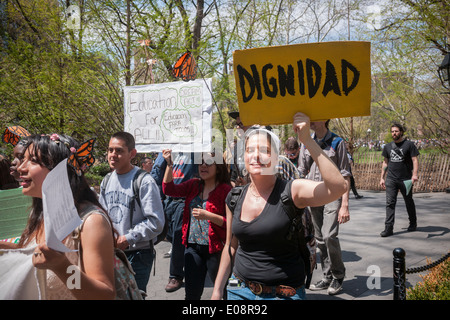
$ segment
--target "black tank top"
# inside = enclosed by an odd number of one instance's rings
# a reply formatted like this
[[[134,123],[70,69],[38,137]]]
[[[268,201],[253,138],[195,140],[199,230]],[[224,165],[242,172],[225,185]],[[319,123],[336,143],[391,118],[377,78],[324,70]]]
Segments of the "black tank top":
[[[253,281],[268,285],[285,285],[296,287],[303,285],[305,277],[305,267],[296,243],[286,239],[291,222],[286,212],[284,211],[280,196],[285,187],[290,187],[292,184],[285,180],[277,179],[276,183],[272,192],[268,199],[267,203],[260,215],[250,222],[245,222],[240,219],[242,206],[244,200],[247,193],[248,187],[244,188],[241,196],[235,207],[233,215],[232,228],[233,235],[239,240],[239,246],[236,253],[233,271],[239,278],[248,281]],[[231,197],[231,191],[227,198],[227,203],[230,208],[229,201]]]

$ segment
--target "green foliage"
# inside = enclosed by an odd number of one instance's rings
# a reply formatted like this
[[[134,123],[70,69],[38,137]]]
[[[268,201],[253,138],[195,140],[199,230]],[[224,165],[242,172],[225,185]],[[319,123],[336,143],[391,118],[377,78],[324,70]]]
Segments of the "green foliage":
[[[123,106],[118,81],[114,79],[119,73],[108,73],[106,56],[90,50],[78,39],[74,39],[73,31],[66,28],[64,17],[61,13],[62,9],[50,1],[43,1],[38,4],[34,1],[21,1],[21,9],[11,4],[6,6],[10,24],[3,36],[4,41],[1,47],[0,89],[2,125],[20,124],[32,133],[65,133],[83,141],[92,137],[97,137],[96,147],[104,151],[111,132],[116,131],[123,127],[123,121],[118,115],[122,113]]]
[[[85,177],[88,182],[88,183],[91,187],[98,188],[100,185],[103,178],[102,176],[93,174],[88,172],[88,173],[85,174]]]
[[[212,77],[214,103],[213,127],[220,130],[233,127],[233,120],[228,117],[227,111],[238,110],[232,67],[234,50],[262,46],[333,40],[326,36],[335,31],[343,31],[337,26],[342,24],[357,25],[366,18],[364,1],[330,1],[235,0],[207,1],[104,0],[66,1],[40,0],[2,1],[0,32],[0,126],[20,124],[33,133],[66,133],[82,141],[96,136],[96,157],[100,158],[106,149],[111,134],[124,128],[122,87],[126,84],[136,85],[174,81],[171,72],[173,64],[184,51],[191,50],[197,58],[200,78]],[[371,117],[357,117],[351,123],[346,119],[339,119],[339,134],[354,141],[367,139],[367,128],[371,129],[371,139],[382,139],[390,123],[394,120],[406,123],[410,138],[436,138],[442,140],[450,138],[450,122],[448,108],[450,95],[442,95],[436,69],[442,58],[446,28],[443,22],[448,15],[448,1],[411,1],[389,0],[382,3],[382,26],[380,30],[352,29],[351,40],[371,40],[373,85]],[[65,11],[68,4],[79,5],[81,9],[81,28],[73,30],[67,27]],[[280,128],[282,141],[292,134],[289,125]],[[153,78],[149,75],[148,59],[157,59],[152,68]],[[340,39],[350,39],[346,29]],[[149,45],[141,46],[142,40],[149,40]]]
[[[108,162],[103,162],[105,163],[100,163],[95,165],[89,169],[89,171],[85,173],[85,176],[89,184],[90,185],[96,188],[100,186],[101,182],[106,174],[107,174],[111,171]]]
[[[88,171],[94,175],[98,175],[102,177],[103,177],[111,171],[109,164],[106,162],[102,163],[101,163],[94,165],[91,169]]]

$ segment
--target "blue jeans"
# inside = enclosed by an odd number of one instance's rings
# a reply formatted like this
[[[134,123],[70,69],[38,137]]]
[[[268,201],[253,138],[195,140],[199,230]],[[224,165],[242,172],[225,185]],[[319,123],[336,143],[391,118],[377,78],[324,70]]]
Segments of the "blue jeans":
[[[135,273],[135,277],[138,288],[142,291],[146,292],[147,285],[149,280],[153,262],[154,260],[154,249],[153,248],[149,249],[145,249],[127,252],[125,252],[126,256],[132,267]]]
[[[239,281],[239,286],[233,286],[227,285],[227,300],[306,300],[306,294],[304,285],[298,288],[295,295],[290,297],[286,297],[277,295],[272,293],[262,294],[256,295],[246,286],[244,282]],[[236,279],[234,275],[232,275],[231,279]]]
[[[203,293],[206,276],[208,274],[211,281],[214,284],[220,263],[221,252],[210,254],[208,245],[189,244],[185,250],[185,289],[186,293],[185,300],[200,300]]]

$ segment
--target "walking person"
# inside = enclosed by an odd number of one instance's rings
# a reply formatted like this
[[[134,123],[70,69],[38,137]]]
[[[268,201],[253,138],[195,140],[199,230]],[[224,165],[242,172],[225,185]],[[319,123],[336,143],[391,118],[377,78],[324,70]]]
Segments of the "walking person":
[[[140,169],[130,162],[136,155],[135,142],[134,137],[128,132],[118,132],[113,134],[109,142],[107,159],[110,166],[113,171],[108,180],[104,179],[101,184],[100,202],[107,211],[113,223],[114,228],[118,231],[119,235],[117,243],[119,248],[124,251],[135,273],[136,281],[140,290],[145,292],[150,275],[154,258],[153,240],[162,232],[164,225],[164,214],[158,187],[150,174],[145,173],[139,187],[139,196],[137,200],[133,186],[133,182]]]
[[[385,229],[379,234],[383,237],[387,237],[393,235],[394,222],[395,218],[395,210],[397,199],[398,191],[400,191],[405,202],[409,220],[408,231],[415,231],[417,227],[417,221],[415,204],[413,198],[413,186],[418,180],[418,158],[419,152],[414,144],[404,136],[405,129],[400,123],[394,123],[391,127],[391,134],[394,141],[385,145],[382,152],[384,159],[382,166],[380,182],[381,187],[386,189],[386,208]]]
[[[227,283],[227,299],[305,299],[305,264],[310,261],[303,261],[296,239],[287,237],[292,224],[284,209],[281,195],[285,189],[289,191],[291,200],[297,208],[304,208],[308,206],[319,206],[335,200],[347,190],[347,183],[333,163],[309,136],[309,118],[300,112],[294,116],[293,126],[301,142],[307,146],[313,159],[319,163],[324,179],[319,182],[302,179],[289,180],[281,179],[276,176],[280,141],[276,135],[265,129],[248,130],[245,137],[245,166],[250,175],[251,183],[243,187],[241,195],[234,205],[231,201],[234,188],[227,197],[227,235],[213,292],[212,299],[222,299],[224,289]]]
[[[186,300],[200,300],[203,292],[207,272],[213,283],[216,277],[222,251],[226,236],[225,198],[231,189],[229,174],[225,163],[219,164],[205,154],[202,163],[198,166],[199,178],[194,178],[180,184],[174,184],[173,180],[171,150],[163,150],[163,156],[168,164],[165,173],[163,183],[163,190],[166,195],[185,198],[182,223],[182,242],[185,247],[184,259],[185,271],[185,282]]]
[[[166,255],[170,257],[169,270],[169,277],[167,285],[165,287],[165,292],[174,292],[181,288],[185,277],[184,266],[184,257],[185,247],[182,242],[182,228],[183,212],[185,204],[185,198],[179,197],[166,196],[162,191],[162,185],[167,166],[168,164],[164,158],[161,151],[156,159],[151,173],[160,188],[161,199],[164,199],[163,206],[166,217],[169,221],[169,229],[167,235],[167,239],[171,242],[172,246],[170,250]],[[173,181],[175,185],[190,180],[198,175],[198,165],[194,162],[195,153],[189,153],[179,152],[172,161],[172,171]]]
[[[76,140],[68,136],[55,134],[49,135],[28,135],[22,162],[17,168],[20,178],[23,194],[33,198],[31,212],[25,229],[18,244],[9,244],[8,249],[14,249],[35,248],[32,257],[33,265],[38,269],[46,270],[45,298],[50,300],[75,299],[115,299],[114,252],[115,239],[110,220],[98,201],[96,193],[91,190],[82,172],[79,175],[71,165],[67,165],[67,171],[71,190],[74,197],[74,203],[80,217],[87,215],[84,226],[78,235],[82,250],[77,251],[78,247],[74,234],[67,236],[63,242],[72,251],[64,253],[50,249],[45,242],[45,235],[42,185],[49,172],[55,168],[58,164],[71,156],[80,146]],[[69,267],[79,268],[80,274],[80,287],[68,288],[68,279],[72,273],[68,272]],[[27,289],[22,287],[19,289],[24,291]],[[82,164],[84,159],[78,159]]]
[[[328,295],[334,295],[338,293],[342,290],[343,282],[345,275],[345,267],[343,262],[340,244],[338,236],[339,228],[339,224],[345,223],[349,221],[350,217],[348,205],[349,195],[349,187],[344,194],[339,198],[331,202],[318,206],[311,206],[310,208],[312,219],[314,226],[314,232],[320,257],[323,274],[323,278],[317,283],[310,286],[310,290],[327,290]],[[313,138],[323,151],[336,165],[339,169],[339,174],[344,177],[349,186],[350,170],[345,143],[342,138],[331,132],[328,128],[329,120],[323,121],[311,122],[311,128],[314,132]],[[302,145],[300,153],[299,166],[300,174],[310,180],[317,181],[322,181],[323,177],[323,170],[320,170],[319,165],[313,158],[309,149],[307,146]]]
[[[349,149],[347,145],[347,155],[349,160],[350,176],[350,187],[356,199],[360,199],[364,197],[363,196],[359,194],[357,190],[356,185],[352,171],[352,167],[354,164],[353,158],[348,149]]]

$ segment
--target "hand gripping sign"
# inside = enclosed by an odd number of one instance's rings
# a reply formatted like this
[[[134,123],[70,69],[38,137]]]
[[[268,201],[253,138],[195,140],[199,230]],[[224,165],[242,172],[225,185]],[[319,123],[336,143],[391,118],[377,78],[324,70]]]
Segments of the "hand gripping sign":
[[[286,124],[291,123],[295,112],[302,112],[308,115],[312,121],[324,120],[334,118],[370,115],[371,87],[370,42],[341,41],[268,47],[234,51],[233,57],[240,116],[243,123],[248,125],[253,124],[267,125]]]

